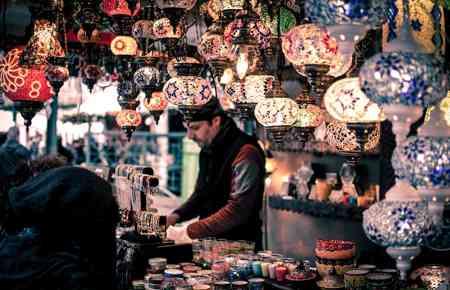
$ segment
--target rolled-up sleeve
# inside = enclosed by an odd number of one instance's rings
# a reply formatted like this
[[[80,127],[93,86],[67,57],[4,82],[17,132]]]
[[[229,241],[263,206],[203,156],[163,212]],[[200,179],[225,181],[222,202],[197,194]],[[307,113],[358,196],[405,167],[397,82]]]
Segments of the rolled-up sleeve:
[[[232,173],[230,197],[225,206],[209,217],[202,219],[188,226],[188,233],[191,238],[199,238],[219,235],[229,230],[246,222],[250,216],[261,203],[261,183],[264,177],[264,157],[254,145],[247,144],[242,147],[232,164]]]

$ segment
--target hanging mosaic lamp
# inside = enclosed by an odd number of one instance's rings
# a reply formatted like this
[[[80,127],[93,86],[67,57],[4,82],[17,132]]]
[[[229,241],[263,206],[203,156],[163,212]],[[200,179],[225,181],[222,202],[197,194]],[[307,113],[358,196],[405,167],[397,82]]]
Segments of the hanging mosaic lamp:
[[[399,145],[406,138],[411,124],[420,118],[423,108],[437,104],[447,94],[447,78],[444,71],[444,66],[441,60],[431,55],[424,53],[424,48],[412,38],[409,16],[409,1],[404,0],[404,20],[400,35],[384,48],[384,52],[376,55],[365,62],[359,74],[360,84],[363,91],[370,99],[382,107],[385,114],[393,123],[393,129]]]
[[[156,0],[157,5],[163,12],[164,16],[170,20],[170,24],[175,27],[179,24],[180,20],[187,11],[192,9],[196,5],[197,0]]]
[[[44,68],[48,63],[48,57],[60,57],[64,56],[64,51],[60,43],[57,38],[56,25],[52,23],[47,20],[36,20],[34,26],[34,31],[33,35],[28,42],[21,55],[19,61],[22,66],[30,67],[34,67],[36,69]]]
[[[288,98],[271,98],[269,99],[265,99],[261,101],[256,105],[254,114],[256,119],[264,128],[267,133],[268,139],[278,144],[283,142],[285,137],[292,125],[296,122],[299,108],[296,102]]]
[[[116,36],[111,42],[110,47],[113,54],[119,56],[136,56],[138,51],[138,46],[136,41],[133,37],[127,36]]]
[[[193,114],[197,111],[212,98],[212,92],[210,82],[203,78],[195,76],[178,76],[170,79],[166,82],[163,88],[163,93],[168,102],[174,105],[176,105],[183,115],[185,120],[190,120]]]
[[[296,121],[293,126],[291,131],[297,140],[302,141],[307,141],[313,133],[315,129],[323,123],[325,119],[325,115],[323,110],[319,107],[315,105],[311,104],[300,104]]]
[[[139,92],[139,91],[133,80],[125,79],[120,79],[117,86],[118,100],[119,105],[124,109],[135,110],[139,105],[139,100],[137,99]]]
[[[60,90],[64,83],[69,77],[69,72],[67,68],[63,66],[53,65],[48,65],[46,69],[45,70],[45,76],[48,81],[52,87],[54,92],[55,96],[58,96]]]
[[[238,18],[230,23],[225,27],[224,34],[224,39],[228,46],[235,44],[237,45],[242,44],[254,44],[258,45],[260,49],[267,49],[270,45],[271,30],[261,21],[257,19]]]
[[[128,139],[129,142],[133,133],[136,129],[142,122],[142,118],[140,114],[134,110],[123,109],[123,110],[118,113],[116,117],[116,121],[118,125],[125,133]]]
[[[192,75],[196,75],[198,76],[200,72],[203,68],[203,65],[196,58],[183,56],[184,57],[176,57],[171,59],[167,64],[167,71],[170,77],[174,77],[178,76],[178,73],[176,67],[180,64],[184,64],[183,67],[189,70],[194,70],[196,71],[191,71]],[[181,69],[181,67],[178,68]]]
[[[396,148],[392,160],[393,166],[398,176],[407,180],[417,191],[419,195],[428,205],[429,211],[433,218],[433,223],[437,226],[442,226],[444,208],[446,199],[450,198],[450,128],[445,119],[444,112],[435,107],[430,114],[430,118],[418,130],[417,136],[407,138],[406,141]]]
[[[86,84],[90,92],[92,93],[93,88],[96,83],[103,75],[103,71],[96,65],[92,64],[89,64],[84,66],[81,70],[81,78],[83,83]]]
[[[173,53],[173,51],[176,47],[178,41],[185,33],[184,29],[184,25],[182,19],[177,26],[173,26],[168,18],[161,18],[153,22],[153,33],[155,40],[159,40],[166,46],[169,51],[169,54]]]
[[[160,72],[157,68],[150,66],[145,66],[138,69],[134,74],[134,82],[138,89],[144,92],[146,96],[146,98],[150,98],[153,92],[161,86],[161,79]]]
[[[168,102],[164,96],[165,95],[161,92],[153,92],[151,96],[151,98],[145,98],[143,103],[153,117],[156,123],[157,124],[158,124],[160,117],[168,105]]]
[[[44,71],[32,68],[26,68],[19,65],[19,60],[23,52],[23,48],[14,48],[7,53],[4,57],[0,57],[0,71],[1,87],[6,97],[14,102],[14,106],[18,112],[20,112],[25,120],[25,124],[28,128],[31,124],[31,121],[37,112],[43,108],[43,103],[53,96],[52,88],[46,79]]]
[[[228,60],[231,58],[231,47],[225,42],[223,34],[224,30],[218,23],[214,23],[202,36],[198,45],[197,46],[198,53],[205,59],[207,63],[211,66],[214,77],[218,79],[222,77],[225,67],[229,62]]]
[[[132,36],[139,42],[139,46],[141,51],[140,55],[144,55],[147,53],[147,49],[149,44],[149,40],[151,40],[155,39],[155,38],[153,34],[153,21],[144,19],[140,20],[139,20],[133,24],[132,31]]]
[[[140,0],[102,0],[102,3],[100,5],[101,10],[110,17],[117,15],[131,16],[135,16],[139,13],[141,6]]]

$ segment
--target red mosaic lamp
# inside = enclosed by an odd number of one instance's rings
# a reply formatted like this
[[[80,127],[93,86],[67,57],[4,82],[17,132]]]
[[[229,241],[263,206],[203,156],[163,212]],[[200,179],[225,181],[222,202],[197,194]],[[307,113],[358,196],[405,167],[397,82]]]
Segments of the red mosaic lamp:
[[[19,60],[23,52],[23,48],[15,48],[10,50],[6,56],[0,58],[0,71],[1,87],[3,90],[6,97],[14,102],[14,106],[17,111],[19,111],[25,120],[25,125],[29,128],[32,119],[38,111],[42,109],[44,104],[53,94],[52,88],[46,78],[44,70],[40,70],[32,68],[27,68],[19,66]]]
[[[133,133],[136,129],[142,122],[142,118],[141,116],[137,111],[133,110],[124,109],[118,113],[116,117],[116,121],[118,125],[125,133],[128,139],[128,141],[130,140]]]
[[[148,109],[150,113],[153,117],[156,123],[157,124],[158,124],[160,117],[168,105],[168,101],[165,98],[163,93],[161,92],[153,92],[151,98],[145,98],[143,102],[144,106]]]

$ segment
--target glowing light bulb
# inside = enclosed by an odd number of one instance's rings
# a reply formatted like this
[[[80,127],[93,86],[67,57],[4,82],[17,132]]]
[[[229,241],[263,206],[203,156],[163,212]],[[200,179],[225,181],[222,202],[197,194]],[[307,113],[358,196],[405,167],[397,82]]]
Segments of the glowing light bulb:
[[[222,76],[220,80],[220,83],[225,85],[230,83],[233,79],[234,74],[232,69],[230,68],[226,68],[228,69],[225,69]]]
[[[240,52],[236,65],[236,71],[238,76],[240,80],[243,80],[245,78],[247,71],[249,67],[248,56],[246,52],[244,51],[245,52]]]

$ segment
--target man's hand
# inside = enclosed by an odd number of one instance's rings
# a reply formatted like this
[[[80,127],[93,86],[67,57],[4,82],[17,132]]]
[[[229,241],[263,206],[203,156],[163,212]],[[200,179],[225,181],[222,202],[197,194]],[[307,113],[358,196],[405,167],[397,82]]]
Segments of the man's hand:
[[[167,239],[172,240],[177,244],[186,243],[192,243],[192,239],[189,236],[187,232],[187,225],[183,225],[185,226],[169,226],[166,232]]]
[[[168,226],[172,226],[176,224],[178,221],[180,217],[178,214],[174,213],[172,214],[170,214],[167,218],[167,224]]]

